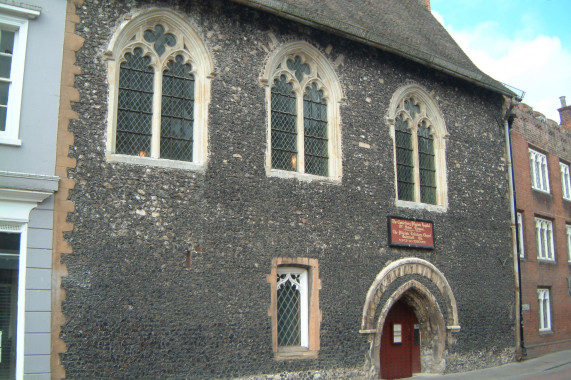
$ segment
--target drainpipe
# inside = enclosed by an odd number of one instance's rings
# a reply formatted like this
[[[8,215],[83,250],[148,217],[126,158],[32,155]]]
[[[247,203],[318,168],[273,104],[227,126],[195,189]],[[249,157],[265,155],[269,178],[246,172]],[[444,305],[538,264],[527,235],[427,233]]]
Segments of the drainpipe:
[[[512,155],[510,129],[513,122],[513,115],[510,110],[515,106],[516,102],[512,98],[506,114],[504,124],[506,143],[507,164],[509,173],[509,183],[510,205],[513,257],[515,288],[515,307],[516,311],[515,315],[516,333],[516,360],[521,361],[526,354],[526,349],[524,343],[522,309],[521,281],[520,262],[520,251],[517,224],[516,199],[516,194],[512,161]]]

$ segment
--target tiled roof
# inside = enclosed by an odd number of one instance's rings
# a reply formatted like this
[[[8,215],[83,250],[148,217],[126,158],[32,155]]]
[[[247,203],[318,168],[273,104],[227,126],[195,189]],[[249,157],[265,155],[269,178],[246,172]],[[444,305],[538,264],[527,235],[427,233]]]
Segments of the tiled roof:
[[[456,77],[462,78],[478,85],[509,96],[516,95],[500,83],[479,70],[456,43],[444,28],[418,0],[231,0],[239,3],[320,29],[384,50],[391,52]]]

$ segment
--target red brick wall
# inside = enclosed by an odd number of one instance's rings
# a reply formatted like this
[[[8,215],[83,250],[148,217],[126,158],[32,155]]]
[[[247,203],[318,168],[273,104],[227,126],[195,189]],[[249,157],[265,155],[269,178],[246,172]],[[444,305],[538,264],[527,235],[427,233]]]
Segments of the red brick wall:
[[[571,347],[571,297],[568,293],[567,277],[571,277],[571,266],[568,260],[568,250],[566,238],[566,225],[571,223],[571,201],[563,200],[559,162],[571,163],[571,132],[559,126],[553,120],[548,120],[525,104],[520,104],[515,111],[517,116],[513,125],[511,135],[517,206],[523,217],[525,257],[521,259],[522,293],[522,304],[530,306],[530,311],[523,311],[524,341],[529,357],[539,356],[545,353]],[[555,248],[555,262],[538,261],[535,228],[535,216],[553,221]],[[549,194],[531,189],[529,147],[547,155],[550,190]],[[550,291],[552,332],[539,332],[539,318],[537,296],[537,287],[549,287]]]

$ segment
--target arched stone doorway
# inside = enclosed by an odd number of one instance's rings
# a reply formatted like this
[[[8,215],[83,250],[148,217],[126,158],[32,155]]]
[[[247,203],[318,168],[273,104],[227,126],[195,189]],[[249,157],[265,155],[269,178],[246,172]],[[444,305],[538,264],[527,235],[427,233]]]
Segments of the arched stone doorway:
[[[398,302],[402,302],[413,311],[418,323],[420,338],[420,353],[421,371],[427,373],[442,373],[446,367],[445,356],[446,342],[453,339],[451,333],[459,330],[458,317],[456,302],[451,288],[443,274],[432,264],[425,260],[417,258],[404,258],[388,264],[378,275],[368,291],[366,301],[364,305],[362,323],[360,332],[369,336],[370,346],[367,365],[371,378],[376,378],[381,372],[381,363],[380,358],[383,326],[392,307]],[[436,297],[442,298],[446,308],[446,313],[442,312]],[[431,285],[438,290],[436,295],[423,282]],[[390,286],[390,295],[385,294]],[[394,290],[395,284],[401,284]],[[412,278],[415,274],[417,279]]]

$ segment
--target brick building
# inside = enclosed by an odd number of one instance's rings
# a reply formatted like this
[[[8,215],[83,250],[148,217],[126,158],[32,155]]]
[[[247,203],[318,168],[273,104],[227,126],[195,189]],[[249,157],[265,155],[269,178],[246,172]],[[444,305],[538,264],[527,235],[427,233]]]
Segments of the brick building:
[[[564,125],[564,121],[569,108],[562,104],[561,113],[562,124],[549,120],[525,104],[520,104],[514,109],[515,117],[511,131],[512,146],[517,208],[518,242],[521,275],[524,342],[528,357],[538,356],[548,352],[571,347],[571,191],[569,168],[571,161],[571,124]]]
[[[66,216],[57,236],[55,305],[52,378],[139,377],[146,378],[254,378],[266,374],[303,372],[307,378],[319,370],[321,378],[406,377],[415,372],[443,373],[481,368],[513,360],[516,336],[509,196],[505,151],[503,96],[512,93],[477,69],[429,12],[426,1],[271,1],[131,0],[125,1],[69,0],[63,72],[77,74],[63,79],[58,170],[70,180],[60,184],[55,208]]]

